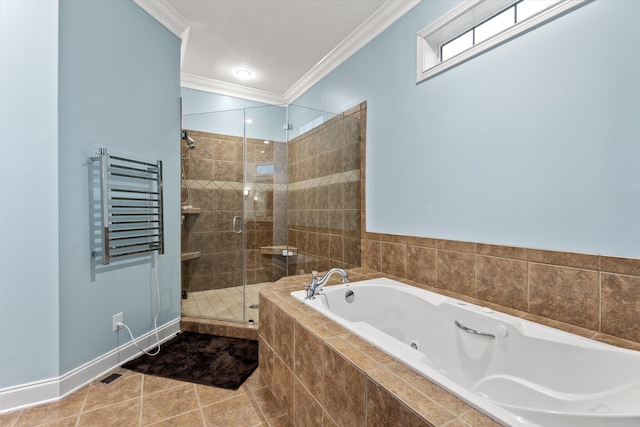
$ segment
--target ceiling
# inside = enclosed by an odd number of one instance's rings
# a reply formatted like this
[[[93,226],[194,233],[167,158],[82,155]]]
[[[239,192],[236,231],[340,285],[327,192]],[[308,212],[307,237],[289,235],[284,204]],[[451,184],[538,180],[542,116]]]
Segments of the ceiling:
[[[291,102],[417,4],[421,0],[133,0],[142,8],[182,39],[181,64],[181,86],[273,104],[286,104]],[[251,77],[242,80],[235,72],[240,69],[251,71]]]

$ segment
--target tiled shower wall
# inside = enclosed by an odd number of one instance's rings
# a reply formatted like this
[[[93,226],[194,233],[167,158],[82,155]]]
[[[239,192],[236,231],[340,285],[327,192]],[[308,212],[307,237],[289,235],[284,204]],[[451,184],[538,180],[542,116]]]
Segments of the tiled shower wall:
[[[361,162],[365,126],[366,108],[365,103],[335,117],[316,128],[290,141],[288,145],[289,197],[289,245],[297,248],[299,254],[289,266],[289,275],[314,270],[322,271],[334,267],[352,268],[360,265],[361,193]]]
[[[182,262],[182,289],[192,292],[241,285],[243,272],[243,235],[232,233],[233,217],[243,215],[243,200],[246,200],[246,244],[247,284],[271,281],[283,276],[285,271],[278,271],[272,261],[272,256],[260,255],[260,247],[286,244],[286,147],[284,143],[271,141],[268,145],[262,140],[247,139],[247,183],[247,192],[243,186],[243,138],[196,131],[189,131],[189,136],[195,140],[195,148],[187,151],[184,166],[185,177],[191,193],[191,199],[188,204],[201,209],[200,213],[185,215],[182,231],[182,252],[200,252],[200,257]],[[258,173],[257,165],[274,167],[274,173]],[[186,192],[183,182],[182,201],[186,200]],[[273,218],[284,218],[275,222]],[[186,149],[184,141],[181,148]]]

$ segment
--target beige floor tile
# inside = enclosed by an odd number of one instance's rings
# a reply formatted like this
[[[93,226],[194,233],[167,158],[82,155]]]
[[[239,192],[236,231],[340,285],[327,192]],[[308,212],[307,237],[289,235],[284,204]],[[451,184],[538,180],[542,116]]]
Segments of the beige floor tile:
[[[250,390],[265,387],[257,371],[242,387],[235,391],[199,385],[148,375],[144,375],[122,368],[114,370],[123,376],[106,385],[97,381],[57,402],[52,403],[0,415],[0,427],[135,427],[151,425],[158,427],[180,426],[189,427],[201,427],[205,425],[201,410],[205,408],[209,422],[208,426],[268,426]],[[122,400],[131,396],[136,396],[128,400]]]
[[[200,406],[205,406],[225,400],[236,396],[245,393],[244,387],[241,387],[237,390],[230,390],[221,388],[213,387],[206,386],[197,384],[195,386],[199,401]]]
[[[271,418],[267,420],[270,427],[293,427],[293,425],[290,421],[288,417],[286,415],[282,415],[282,416],[274,418]]]
[[[271,418],[275,418],[285,414],[285,412],[282,408],[278,403],[275,397],[270,390],[269,387],[265,387],[251,391],[252,395],[261,412],[267,419]]]
[[[0,414],[0,426],[3,426],[12,427],[15,423],[19,417],[21,415],[22,411],[15,411],[13,412],[4,414]]]
[[[207,427],[230,427],[253,426],[261,424],[264,421],[248,395],[245,393],[234,397],[202,408],[205,423]]]
[[[89,412],[84,412],[80,415],[80,419],[77,427],[132,427],[140,425],[140,411],[141,399],[137,398],[130,401],[126,401],[115,405],[108,406]]]
[[[187,385],[188,383],[181,381],[162,377],[153,375],[144,375],[143,382],[143,394],[147,395],[172,388]]]
[[[89,387],[84,388],[59,401],[23,410],[15,425],[18,427],[30,427],[47,422],[53,422],[67,418],[78,414],[81,410],[87,395]]]
[[[99,382],[94,383],[89,386],[89,391],[84,406],[83,411],[90,411],[127,400],[129,400],[141,397],[142,385],[142,374],[134,374],[121,377],[108,384],[104,384]]]
[[[261,368],[257,368],[250,376],[243,385],[251,391],[263,388],[267,385],[259,371]]]
[[[193,384],[186,384],[179,387],[175,387],[170,389],[149,395],[145,395],[143,399],[142,414],[142,425],[149,424],[185,413],[198,408],[198,402]]]
[[[204,421],[203,421],[200,409],[197,409],[178,416],[174,417],[151,424],[147,425],[150,427],[204,427]]]
[[[79,416],[80,415],[76,415],[60,420],[51,422],[47,422],[33,427],[75,427],[77,423]]]

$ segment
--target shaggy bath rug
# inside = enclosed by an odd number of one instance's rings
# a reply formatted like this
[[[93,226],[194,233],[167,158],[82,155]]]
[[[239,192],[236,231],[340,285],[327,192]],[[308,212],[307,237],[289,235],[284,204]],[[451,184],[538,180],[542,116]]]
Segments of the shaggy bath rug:
[[[191,332],[183,332],[174,338],[162,345],[160,354],[156,356],[143,355],[122,365],[123,368],[146,374],[228,389],[237,390],[258,366],[258,341],[202,334]]]

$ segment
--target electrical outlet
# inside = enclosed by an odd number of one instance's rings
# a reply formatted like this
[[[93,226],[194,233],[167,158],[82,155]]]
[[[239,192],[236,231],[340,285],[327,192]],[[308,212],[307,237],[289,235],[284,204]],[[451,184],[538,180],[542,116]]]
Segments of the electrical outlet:
[[[116,331],[122,327],[117,324],[119,323],[123,323],[123,313],[121,312],[117,314],[114,314],[113,317],[113,331]]]

